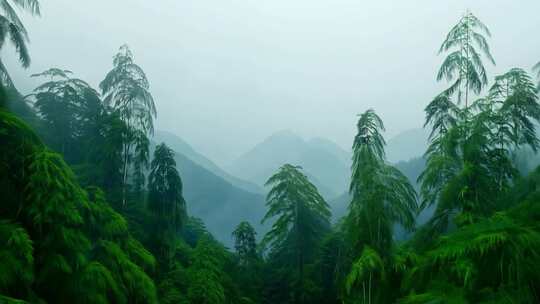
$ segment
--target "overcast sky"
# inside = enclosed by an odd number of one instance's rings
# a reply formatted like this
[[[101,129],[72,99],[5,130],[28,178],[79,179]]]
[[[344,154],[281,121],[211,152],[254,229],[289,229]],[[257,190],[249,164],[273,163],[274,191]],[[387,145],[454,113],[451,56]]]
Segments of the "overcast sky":
[[[11,51],[3,54],[14,79],[24,93],[36,86],[27,76],[53,66],[69,69],[96,86],[112,65],[112,58],[121,44],[129,43],[137,62],[147,72],[158,110],[157,128],[170,131],[180,136],[204,154],[222,164],[226,163],[276,131],[289,129],[305,137],[327,137],[348,150],[355,132],[356,114],[373,107],[386,123],[389,137],[407,129],[421,127],[424,118],[423,107],[445,86],[435,82],[435,74],[442,60],[437,54],[438,47],[450,28],[468,8],[492,30],[493,38],[489,41],[498,66],[489,68],[490,76],[515,66],[529,69],[540,57],[540,0],[446,0],[373,1],[351,0],[105,0],[84,1],[64,0],[42,0],[42,18],[24,18],[31,37],[32,67],[27,70],[20,69]]]

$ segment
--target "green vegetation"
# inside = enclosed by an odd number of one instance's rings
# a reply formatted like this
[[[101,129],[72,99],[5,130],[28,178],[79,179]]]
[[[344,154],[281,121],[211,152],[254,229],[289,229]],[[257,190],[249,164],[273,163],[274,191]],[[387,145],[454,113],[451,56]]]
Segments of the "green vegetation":
[[[527,72],[516,67],[495,78],[490,87],[481,56],[494,63],[486,38],[490,30],[469,12],[451,30],[439,51],[452,51],[443,62],[436,79],[446,79],[452,84],[427,105],[425,126],[431,127],[430,144],[422,160],[393,166],[386,160],[383,121],[371,108],[359,116],[353,150],[350,181],[347,213],[332,225],[330,207],[300,166],[285,164],[268,178],[267,213],[260,220],[272,226],[259,243],[252,223],[241,220],[233,231],[227,231],[234,240],[234,250],[225,247],[208,232],[203,221],[188,214],[189,205],[174,151],[164,143],[151,147],[150,137],[157,114],[148,79],[127,46],[122,46],[98,91],[70,71],[54,68],[32,76],[46,81],[24,99],[17,92],[1,61],[0,113],[0,303],[148,303],[237,304],[260,303],[536,303],[540,302],[540,168],[522,177],[516,154],[526,148],[536,153],[540,146],[535,127],[540,120],[537,86]],[[27,34],[12,5],[39,15],[37,0],[1,0],[0,33],[14,44],[24,67],[31,63],[26,46]],[[421,227],[417,222],[419,212],[429,207],[435,209],[433,216]],[[396,227],[409,233],[406,240],[397,241]],[[419,194],[409,179],[419,175]]]

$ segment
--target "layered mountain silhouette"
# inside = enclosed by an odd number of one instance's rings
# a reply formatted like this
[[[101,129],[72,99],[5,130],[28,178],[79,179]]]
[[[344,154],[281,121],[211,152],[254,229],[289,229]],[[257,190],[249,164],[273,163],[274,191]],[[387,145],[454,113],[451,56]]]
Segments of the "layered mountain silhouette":
[[[301,166],[304,172],[317,187],[325,198],[330,199],[345,191],[348,185],[350,161],[350,154],[336,144],[326,139],[318,138],[306,140],[291,131],[286,130],[275,133],[238,158],[226,168],[230,173],[243,179],[251,181],[262,187],[270,176],[277,171],[279,167],[286,163]]]
[[[182,179],[184,187],[183,194],[186,201],[189,215],[201,218],[206,224],[209,231],[219,240],[228,246],[232,244],[231,233],[242,220],[250,221],[260,236],[265,232],[265,228],[260,223],[266,209],[264,193],[257,193],[259,189],[257,186],[233,177],[222,170],[205,157],[199,154],[188,144],[173,134],[161,132],[156,132],[156,136],[152,139],[154,144],[164,142],[175,151],[175,158],[178,170]]]
[[[262,193],[264,192],[263,188],[251,182],[240,179],[226,172],[211,160],[198,152],[195,149],[182,139],[174,134],[166,131],[156,131],[153,140],[157,143],[165,142],[170,148],[179,153],[180,153],[198,165],[222,178],[236,187],[253,193]]]
[[[184,184],[184,196],[188,204],[189,213],[204,220],[208,224],[208,228],[221,242],[231,245],[231,233],[240,221],[247,220],[254,226],[261,236],[268,227],[259,224],[266,210],[265,203],[265,194],[269,189],[264,186],[269,177],[277,171],[279,167],[286,163],[302,166],[305,173],[331,205],[335,220],[345,214],[350,199],[347,192],[350,177],[351,153],[347,151],[328,139],[316,138],[306,140],[291,131],[281,131],[272,135],[241,156],[224,169],[197,151],[180,137],[168,132],[156,131],[153,140],[154,144],[164,142],[176,153],[177,166]],[[423,160],[415,157],[421,156],[425,150],[427,134],[424,130],[417,129],[404,132],[387,141],[387,158],[398,166],[410,179],[413,184],[424,165]]]
[[[419,128],[417,129],[411,129],[400,133],[387,141],[386,152],[387,160],[392,163],[397,163],[401,161],[407,161],[422,156],[426,151],[428,143],[429,130]]]

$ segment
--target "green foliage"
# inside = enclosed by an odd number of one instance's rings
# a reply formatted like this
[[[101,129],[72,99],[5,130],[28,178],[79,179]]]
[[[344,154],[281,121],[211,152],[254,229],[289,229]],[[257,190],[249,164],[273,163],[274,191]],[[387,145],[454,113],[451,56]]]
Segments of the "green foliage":
[[[2,49],[8,38],[14,46],[16,51],[19,56],[19,61],[24,68],[28,68],[30,64],[30,57],[27,45],[29,38],[28,33],[17,13],[16,9],[20,9],[32,15],[40,15],[40,6],[38,0],[2,0],[0,3],[0,49]],[[10,88],[14,87],[13,83],[3,62],[0,59],[0,81],[2,85]]]
[[[100,84],[100,88],[104,96],[104,102],[119,118],[125,124],[125,131],[122,143],[122,205],[126,205],[128,182],[128,175],[132,164],[134,161],[135,181],[136,191],[140,193],[144,184],[144,176],[141,170],[148,165],[149,143],[147,135],[153,133],[153,120],[157,114],[153,98],[149,90],[149,82],[142,68],[135,63],[132,53],[127,45],[123,45],[113,59],[113,69],[107,73],[104,80]]]
[[[491,37],[489,29],[475,16],[471,12],[467,12],[460,20],[450,31],[439,49],[439,54],[451,51],[444,60],[437,75],[437,80],[445,79],[449,81],[454,81],[452,85],[446,91],[441,94],[446,95],[452,95],[457,92],[458,105],[463,100],[463,91],[465,91],[465,108],[468,108],[469,91],[479,94],[484,86],[487,85],[487,74],[483,65],[482,58],[483,54],[489,61],[496,64],[490,52],[490,48],[484,35]]]
[[[435,205],[435,215],[406,242],[396,242],[395,227],[412,232],[416,228],[417,196],[406,175],[386,162],[383,122],[372,109],[360,115],[353,145],[349,214],[331,228],[329,206],[299,167],[285,164],[268,181],[267,212],[261,221],[273,224],[258,248],[255,229],[245,220],[233,230],[236,255],[214,239],[200,219],[189,217],[174,152],[164,144],[157,146],[150,164],[150,141],[156,110],[145,73],[136,63],[128,46],[122,46],[113,61],[113,68],[99,85],[104,98],[85,81],[72,77],[71,71],[53,68],[32,76],[47,79],[28,96],[32,109],[15,89],[4,65],[0,60],[0,82],[10,88],[6,91],[0,86],[0,268],[0,303],[191,303],[196,304],[309,303],[538,303],[540,291],[540,168],[525,178],[519,176],[516,151],[536,153],[540,146],[535,127],[540,120],[539,88],[524,70],[516,68],[496,77],[486,95],[470,103],[470,94],[480,95],[489,82],[483,59],[494,63],[486,37],[491,37],[487,27],[468,11],[448,34],[438,53],[448,53],[436,76],[451,82],[450,87],[435,97],[426,108],[426,126],[431,127],[430,144],[425,154],[426,168],[419,178],[423,209]],[[10,39],[24,68],[31,62],[26,45],[29,37],[15,9],[39,15],[38,0],[0,0],[0,49]],[[238,198],[219,186],[193,183],[188,186],[212,191],[217,203]],[[5,109],[16,109],[33,127]],[[424,166],[420,158],[410,172]],[[532,69],[540,75],[540,62]],[[38,129],[43,143],[31,127]]]
[[[491,217],[470,225],[440,238],[435,246],[424,254],[425,258],[418,263],[407,277],[405,285],[416,294],[407,297],[405,303],[429,303],[428,299],[443,298],[448,296],[447,292],[453,291],[462,295],[464,302],[479,303],[487,302],[491,295],[487,290],[496,291],[513,290],[518,291],[510,297],[521,303],[532,303],[538,300],[533,289],[538,279],[538,268],[539,256],[537,250],[540,240],[538,225],[532,225],[531,218],[538,217],[536,213],[531,215],[528,220],[516,220],[514,211],[496,213]],[[454,287],[450,288],[444,287],[445,283]],[[441,285],[445,289],[438,289]]]
[[[507,190],[518,171],[512,161],[515,150],[527,144],[534,152],[539,147],[534,122],[539,120],[540,107],[531,79],[523,70],[513,69],[508,72],[495,78],[495,83],[490,89],[487,97],[475,101],[468,112],[468,119],[461,119],[443,133],[438,130],[428,111],[427,123],[432,124],[434,133],[438,134],[432,141],[426,153],[427,161],[426,169],[419,178],[422,183],[423,206],[428,206],[438,202],[436,214],[432,222],[439,232],[447,229],[452,213],[458,213],[455,223],[462,224],[469,223],[479,216],[488,214],[498,208],[495,204],[497,197]]]
[[[241,265],[248,265],[252,262],[258,258],[257,250],[256,237],[256,233],[254,229],[249,222],[243,221],[237,227],[232,234],[235,240],[235,248]]]
[[[133,55],[128,46],[123,44],[114,58],[113,63],[114,67],[106,76],[104,80],[99,84],[105,98],[105,103],[118,111],[122,120],[132,129],[141,130],[145,133],[153,131],[153,119],[156,115],[156,110],[153,98],[149,91],[149,83],[143,70],[134,61]]]
[[[324,200],[315,187],[300,170],[301,168],[286,164],[267,181],[266,185],[272,187],[267,196],[267,205],[269,209],[262,221],[277,217],[270,230],[263,239],[263,243],[271,246],[272,254],[279,258],[279,256],[288,256],[289,262],[296,270],[295,279],[294,298],[296,303],[305,302],[304,285],[304,265],[313,258],[311,254],[329,229],[329,220],[331,215],[328,204]]]
[[[141,268],[132,262],[127,254],[116,244],[103,239],[114,240],[125,247],[135,260],[144,261],[150,269],[153,259],[135,240],[130,239],[125,220],[111,209],[104,201],[103,194],[96,190],[92,196],[96,202],[90,202],[87,193],[79,187],[71,170],[59,155],[46,149],[36,137],[30,128],[7,112],[0,112],[0,141],[2,145],[2,177],[0,184],[1,189],[11,189],[5,205],[2,209],[2,239],[5,243],[1,265],[6,270],[1,291],[8,296],[36,301],[40,298],[55,303],[70,303],[70,299],[77,298],[83,303],[125,303],[127,299],[140,299],[145,303],[157,302],[153,282]],[[5,170],[11,170],[8,175]]]
[[[279,217],[274,223],[270,232],[267,233],[264,238],[264,243],[276,248],[283,246],[288,238],[296,240],[294,245],[299,251],[312,245],[321,237],[327,226],[331,214],[328,205],[324,200],[315,187],[300,170],[301,168],[286,164],[280,168],[278,172],[267,181],[266,185],[272,187],[267,196],[267,205],[269,209],[262,221],[264,222],[276,216]]]
[[[154,217],[155,247],[161,258],[165,260],[170,256],[174,246],[177,233],[184,223],[187,216],[186,208],[186,204],[182,195],[182,182],[179,174],[176,168],[176,163],[174,159],[174,152],[164,144],[161,144],[156,147],[151,165],[151,171],[149,175],[148,209]]]
[[[221,271],[223,257],[221,256],[222,252],[209,238],[202,238],[198,243],[195,249],[193,263],[190,268],[189,277],[191,282],[188,292],[189,303],[198,304],[218,304],[225,303],[225,291],[221,281],[224,274]]]
[[[384,147],[385,143],[380,132],[385,129],[382,121],[373,110],[369,110],[360,116],[357,126],[358,130],[353,146],[353,160],[350,190],[352,198],[349,208],[350,213],[347,218],[347,229],[351,235],[354,248],[359,249],[365,244],[369,244],[379,252],[384,252],[388,250],[392,239],[392,224],[397,223],[402,224],[405,228],[410,229],[414,226],[415,216],[417,209],[416,192],[405,176],[393,166],[386,164],[385,159]]]
[[[363,250],[359,258],[353,263],[350,271],[345,280],[345,289],[347,294],[351,294],[358,281],[362,283],[363,298],[370,302],[371,302],[371,287],[372,277],[377,274],[381,276],[381,280],[384,280],[384,263],[382,259],[375,250],[366,245]],[[366,282],[370,285],[366,287]]]
[[[182,196],[182,182],[179,174],[176,168],[176,163],[174,159],[174,152],[164,144],[161,144],[156,147],[151,165],[151,171],[149,175],[149,209],[152,213],[171,225],[171,228],[176,231],[181,227],[186,216],[186,209],[185,202]]]
[[[1,220],[0,225],[0,293],[19,290],[23,292],[25,288],[29,288],[34,277],[33,272],[33,262],[34,262],[32,241],[25,229],[14,223],[5,220]]]
[[[385,301],[385,294],[382,290],[388,285],[386,270],[391,262],[389,255],[393,242],[393,225],[398,224],[411,231],[414,226],[416,213],[418,208],[415,190],[406,177],[396,168],[386,163],[384,147],[385,143],[380,132],[384,130],[384,125],[382,121],[373,110],[368,110],[360,116],[357,126],[358,132],[353,143],[353,161],[350,191],[352,198],[344,227],[350,246],[350,258],[354,261],[344,282],[346,298],[359,299],[368,303]],[[361,286],[362,292],[352,292],[355,286]],[[381,287],[375,290],[375,286]]]
[[[41,73],[32,75],[32,77],[40,77],[49,78],[51,79],[37,87],[31,95],[35,107],[44,124],[45,129],[44,133],[49,144],[71,161],[75,161],[75,155],[80,151],[74,151],[80,139],[78,137],[86,134],[79,134],[78,130],[82,130],[81,125],[85,124],[86,114],[94,101],[99,101],[98,93],[84,81],[80,79],[70,77],[73,73],[67,70],[63,70],[56,68],[52,68]]]

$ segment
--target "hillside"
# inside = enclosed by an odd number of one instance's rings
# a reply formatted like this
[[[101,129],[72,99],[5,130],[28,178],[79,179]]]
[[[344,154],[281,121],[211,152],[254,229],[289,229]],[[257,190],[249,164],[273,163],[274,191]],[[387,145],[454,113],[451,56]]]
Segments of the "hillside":
[[[188,214],[202,219],[211,233],[220,241],[227,245],[231,245],[232,241],[231,234],[237,224],[242,221],[249,221],[261,236],[264,230],[260,223],[265,211],[265,197],[261,194],[253,193],[239,188],[195,162],[181,152],[175,151],[175,158],[177,165],[183,184],[183,194],[187,204],[188,210]]]
[[[388,140],[386,148],[386,155],[389,162],[394,163],[401,161],[407,161],[413,158],[422,156],[426,150],[427,146],[427,141],[429,133],[426,129],[418,128],[420,129],[413,129],[402,132]]]
[[[157,130],[154,135],[153,140],[158,143],[165,142],[170,147],[177,152],[180,153],[195,163],[227,181],[237,188],[254,193],[263,193],[263,188],[255,184],[238,178],[226,172],[211,160],[198,152],[189,144],[175,134],[165,131]]]

